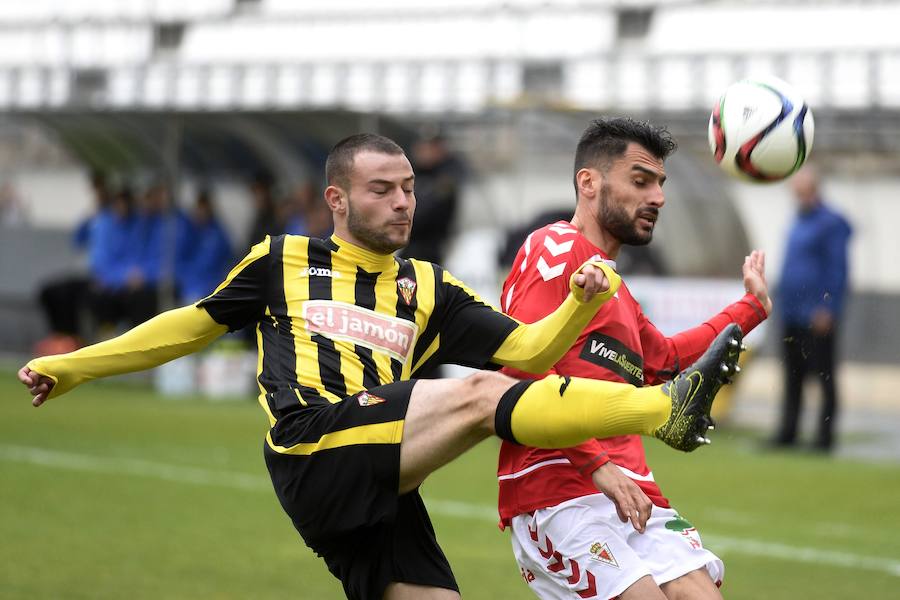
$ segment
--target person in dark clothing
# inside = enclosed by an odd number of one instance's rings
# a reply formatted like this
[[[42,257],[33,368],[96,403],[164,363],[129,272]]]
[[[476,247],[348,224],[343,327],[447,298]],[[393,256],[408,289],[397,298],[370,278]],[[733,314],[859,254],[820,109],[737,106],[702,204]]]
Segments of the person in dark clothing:
[[[416,192],[418,200],[417,218],[409,244],[402,252],[403,258],[413,258],[439,263],[443,262],[447,244],[456,213],[463,166],[450,152],[443,137],[436,135],[418,141],[413,147],[413,162],[416,174]]]
[[[268,235],[274,236],[284,233],[284,224],[279,217],[274,193],[275,181],[270,173],[262,171],[255,175],[250,184],[250,190],[254,207],[253,221],[249,230],[245,246],[250,247],[261,241]]]
[[[89,335],[88,327],[84,317],[90,286],[94,272],[93,260],[90,260],[90,272],[69,273],[47,282],[39,291],[39,300],[50,330],[49,335],[39,341],[35,347],[35,354],[67,352],[78,348]],[[95,237],[93,233],[98,216],[108,210],[112,197],[105,174],[97,169],[91,172],[90,179],[94,202],[92,213],[82,220],[75,229],[72,240],[74,248],[79,252],[91,255]]]
[[[785,378],[783,409],[780,426],[773,443],[777,446],[791,446],[795,445],[802,404],[802,388],[806,375],[815,374],[822,383],[823,401],[814,444],[815,449],[826,452],[833,448],[835,423],[838,405],[835,363],[835,341],[847,291],[848,271],[848,243],[852,228],[843,216],[823,202],[819,190],[817,176],[810,166],[794,175],[792,186],[798,207],[796,219],[790,228],[779,287],[779,305],[784,329],[783,343]]]

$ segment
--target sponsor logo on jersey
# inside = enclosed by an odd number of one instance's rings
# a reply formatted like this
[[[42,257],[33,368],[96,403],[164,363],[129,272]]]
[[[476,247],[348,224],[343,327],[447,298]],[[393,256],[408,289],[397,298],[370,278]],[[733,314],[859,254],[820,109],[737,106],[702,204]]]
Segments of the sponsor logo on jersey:
[[[339,272],[331,269],[319,267],[305,267],[300,270],[299,277],[318,277],[339,278],[343,276]]]
[[[416,289],[416,282],[408,278],[404,278],[397,280],[398,289],[402,297],[407,305],[410,305]]]
[[[385,402],[385,399],[365,391],[358,393],[357,395],[357,399],[361,407],[365,407],[374,405],[379,404]]]
[[[665,524],[665,528],[677,533],[681,536],[684,541],[694,549],[698,549],[702,548],[702,542],[696,528],[690,523],[676,514],[676,517]]]
[[[614,567],[619,568],[617,561],[609,548],[607,543],[596,542],[590,547],[589,551],[593,559],[597,561]]]
[[[407,320],[378,313],[374,311],[343,302],[326,300],[312,300],[303,303],[303,316],[306,328],[310,333],[319,334],[336,341],[348,341],[370,349],[386,353],[402,362],[406,361],[417,335],[418,327],[415,323]]]
[[[580,353],[579,358],[605,368],[615,373],[628,383],[639,386],[644,382],[642,357],[628,348],[621,342],[615,338],[595,332],[589,335]]]

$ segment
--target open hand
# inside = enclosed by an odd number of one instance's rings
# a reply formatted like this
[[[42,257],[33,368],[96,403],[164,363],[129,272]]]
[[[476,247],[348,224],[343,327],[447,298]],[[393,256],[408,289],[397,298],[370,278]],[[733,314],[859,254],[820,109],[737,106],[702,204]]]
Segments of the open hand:
[[[37,407],[43,404],[55,384],[51,378],[41,375],[27,366],[20,368],[17,375],[20,382],[27,386],[33,397],[32,404]]]
[[[763,251],[753,250],[750,255],[746,257],[742,268],[744,285],[746,292],[754,295],[760,302],[766,311],[767,315],[772,313],[772,302],[769,296],[767,283],[765,275],[765,254]]]

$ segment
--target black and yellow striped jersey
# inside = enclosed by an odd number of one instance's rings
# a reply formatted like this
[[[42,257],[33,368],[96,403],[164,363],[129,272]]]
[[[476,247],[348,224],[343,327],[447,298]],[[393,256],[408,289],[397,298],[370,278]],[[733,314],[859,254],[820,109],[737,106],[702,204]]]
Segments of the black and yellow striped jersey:
[[[409,379],[424,367],[445,363],[483,367],[519,323],[499,312],[439,265],[374,253],[333,236],[327,240],[287,235],[268,238],[253,248],[211,295],[198,303],[218,322],[233,331],[257,323],[259,400],[273,425],[280,416],[316,403],[341,401],[344,397],[383,384]]]

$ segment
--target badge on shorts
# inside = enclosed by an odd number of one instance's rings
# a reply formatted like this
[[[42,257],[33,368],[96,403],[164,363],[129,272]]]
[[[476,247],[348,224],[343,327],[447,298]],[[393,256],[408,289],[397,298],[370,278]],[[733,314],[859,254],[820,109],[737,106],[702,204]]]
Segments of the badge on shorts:
[[[416,282],[408,278],[405,277],[396,281],[400,293],[407,305],[410,305],[416,288]]]
[[[685,542],[695,549],[702,549],[702,543],[697,529],[687,521],[681,517],[676,515],[677,517],[665,523],[665,528],[677,533],[681,535]]]
[[[610,550],[607,543],[601,543],[597,542],[592,545],[589,551],[593,559],[616,568],[620,568],[614,556]]]
[[[357,395],[358,403],[363,407],[379,404],[385,402],[385,399],[370,393],[363,391]]]

